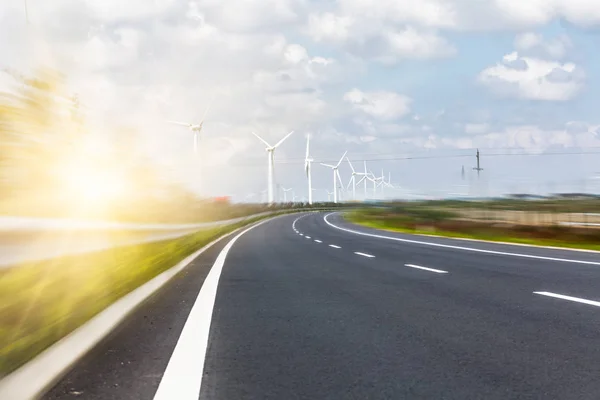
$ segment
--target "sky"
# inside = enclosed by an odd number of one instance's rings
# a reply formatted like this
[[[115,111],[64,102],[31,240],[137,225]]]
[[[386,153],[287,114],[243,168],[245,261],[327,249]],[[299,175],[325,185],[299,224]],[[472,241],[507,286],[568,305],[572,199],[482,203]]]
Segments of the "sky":
[[[307,193],[303,162],[307,134],[311,135],[315,197],[323,199],[332,188],[331,171],[318,162],[336,162],[346,150],[358,170],[366,159],[370,171],[391,176],[395,196],[483,194],[494,195],[509,192],[600,191],[600,120],[596,95],[600,89],[600,11],[596,0],[190,0],[28,0],[28,25],[23,0],[0,0],[0,67],[27,71],[48,62],[68,75],[69,87],[80,97],[100,135],[124,125],[136,128],[139,148],[153,158],[170,178],[205,196],[231,195],[235,200],[258,199],[267,182],[267,157],[263,144],[250,133],[254,131],[273,144],[293,129],[294,134],[276,150],[276,182],[293,190],[299,199]],[[194,156],[192,138],[187,129],[166,123],[166,119],[197,123],[209,106],[198,154]],[[345,161],[339,169],[345,185],[350,178],[350,168]],[[476,148],[481,149],[481,176],[474,172]]]

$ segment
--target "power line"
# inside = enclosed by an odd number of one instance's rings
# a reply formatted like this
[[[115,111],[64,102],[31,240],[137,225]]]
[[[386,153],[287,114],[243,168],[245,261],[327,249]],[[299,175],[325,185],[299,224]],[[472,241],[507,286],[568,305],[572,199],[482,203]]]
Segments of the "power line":
[[[392,161],[417,160],[440,159],[469,158],[474,156],[471,152],[470,154],[446,155],[424,156],[396,156],[372,158],[358,158],[354,157],[353,160],[357,162],[364,161],[369,162]],[[497,157],[514,156],[527,157],[550,156],[581,155],[589,155],[600,154],[600,151],[589,152],[579,151],[575,151],[571,152],[559,152],[537,153],[490,153],[485,155],[488,157]],[[303,164],[305,160],[301,159],[286,159],[275,161],[280,165],[290,165]],[[247,166],[262,165],[260,161],[256,163],[233,164],[232,166]],[[323,159],[314,162],[329,163],[336,162],[339,160],[327,159]]]

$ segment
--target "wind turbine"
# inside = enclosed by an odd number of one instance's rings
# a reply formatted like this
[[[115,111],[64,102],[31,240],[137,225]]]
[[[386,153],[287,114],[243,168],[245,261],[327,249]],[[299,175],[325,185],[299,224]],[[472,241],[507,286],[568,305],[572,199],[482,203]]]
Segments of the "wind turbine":
[[[362,176],[366,173],[362,173],[356,172],[353,166],[348,157],[346,157],[348,163],[352,171],[352,173],[348,186],[352,185],[353,200],[356,200],[356,184],[357,186],[356,180],[356,176]]]
[[[330,191],[326,190],[327,194],[327,201],[330,202],[331,200],[331,195],[335,193],[331,192],[328,192]]]
[[[272,146],[262,138],[254,132],[251,133],[258,138],[262,142],[266,145],[266,149],[268,156],[268,200],[269,205],[272,205],[274,201],[273,193],[274,171],[274,155],[275,149],[279,147],[288,137],[294,133],[294,131],[292,131],[283,138],[273,146]]]
[[[334,203],[338,203],[338,192],[337,187],[338,181],[343,187],[343,183],[341,181],[341,177],[340,177],[338,168],[343,160],[347,153],[347,150],[342,156],[339,161],[335,166],[333,165],[321,163],[321,165],[331,168],[333,172]]]
[[[367,170],[366,161],[364,161],[364,173],[361,173],[362,177],[356,184],[357,185],[364,181],[364,195],[365,201],[367,198],[367,180],[369,180],[369,174]]]
[[[291,188],[282,188],[284,195],[284,203],[287,203],[287,192],[291,191],[293,189]]]
[[[202,118],[198,124],[188,123],[176,121],[168,120],[169,123],[177,125],[186,127],[193,133],[194,147],[194,153],[197,154],[199,136],[202,130],[204,121],[211,104],[212,104],[212,100],[206,108],[202,117]]]
[[[376,190],[378,186],[378,182],[379,182],[381,178],[374,175],[373,172],[369,171],[369,175],[367,177],[372,183],[373,181],[373,198],[375,199],[377,195],[377,194]]]
[[[310,155],[309,150],[309,145],[310,135],[311,134],[307,135],[307,142],[305,160],[305,171],[307,176],[308,182],[308,201],[311,206],[313,202],[312,199],[312,190],[311,169],[311,165],[313,161],[314,161]]]

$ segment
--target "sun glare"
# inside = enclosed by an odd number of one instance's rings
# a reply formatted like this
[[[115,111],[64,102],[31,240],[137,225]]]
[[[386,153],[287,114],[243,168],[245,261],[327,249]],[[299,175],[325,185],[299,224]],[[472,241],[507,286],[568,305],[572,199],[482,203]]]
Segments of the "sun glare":
[[[63,194],[71,205],[78,211],[85,210],[105,210],[114,205],[126,195],[127,185],[123,176],[115,166],[115,162],[111,162],[110,157],[98,157],[98,155],[82,154],[63,163],[59,171],[59,175],[64,186]]]

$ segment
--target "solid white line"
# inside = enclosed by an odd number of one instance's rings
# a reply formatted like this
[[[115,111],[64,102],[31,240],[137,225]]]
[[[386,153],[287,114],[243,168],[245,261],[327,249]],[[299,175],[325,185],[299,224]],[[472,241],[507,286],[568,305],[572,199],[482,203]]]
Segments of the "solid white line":
[[[361,256],[370,258],[374,258],[375,256],[368,254],[360,252],[355,252],[353,253]]]
[[[234,237],[221,251],[205,280],[185,324],[153,400],[197,400],[200,392],[209,333],[215,300],[220,276],[228,253],[236,241],[247,232],[265,222],[264,221],[246,229]]]
[[[577,302],[595,306],[600,308],[600,302],[569,296],[557,294],[549,292],[532,292],[535,294],[551,297]]]
[[[322,243],[322,241],[320,240],[315,239],[314,241],[318,243]]]
[[[407,243],[419,244],[436,247],[475,252],[508,256],[542,260],[562,262],[600,266],[600,262],[568,259],[532,255],[481,249],[460,246],[414,240],[400,238],[388,236],[367,233],[340,227],[335,225],[328,221],[327,217],[335,213],[331,213],[324,216],[324,221],[330,226],[337,229],[359,235],[397,241]]]
[[[336,245],[331,244],[328,246],[334,248],[338,249],[341,249],[341,247]]]
[[[182,260],[174,266],[121,298],[64,338],[51,346],[26,364],[10,374],[0,379],[0,398],[20,400],[37,398],[78,360],[82,357],[121,323],[140,304],[166,284],[177,274],[185,268],[200,255],[224,238],[231,236],[243,229],[239,228],[234,231],[216,239]]]
[[[414,268],[432,272],[441,274],[445,274],[448,273],[447,271],[429,268],[416,265],[412,264],[405,264],[406,267]]]

